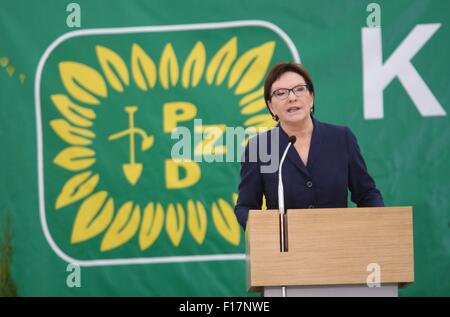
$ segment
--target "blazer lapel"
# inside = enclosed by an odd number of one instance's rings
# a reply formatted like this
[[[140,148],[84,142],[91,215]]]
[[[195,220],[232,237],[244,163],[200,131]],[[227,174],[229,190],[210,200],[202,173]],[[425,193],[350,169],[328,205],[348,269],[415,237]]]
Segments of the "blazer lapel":
[[[313,119],[314,128],[312,134],[309,152],[308,157],[307,170],[312,172],[312,168],[319,156],[322,140],[323,142],[323,134],[321,130],[321,122],[316,119],[313,116],[312,121]]]
[[[309,177],[311,177],[309,172],[304,165],[294,146],[292,144],[288,151],[286,159],[293,163],[295,167],[301,171],[304,174]],[[280,160],[289,142],[289,137],[286,133],[281,127],[282,126],[278,125],[279,130],[280,146]]]

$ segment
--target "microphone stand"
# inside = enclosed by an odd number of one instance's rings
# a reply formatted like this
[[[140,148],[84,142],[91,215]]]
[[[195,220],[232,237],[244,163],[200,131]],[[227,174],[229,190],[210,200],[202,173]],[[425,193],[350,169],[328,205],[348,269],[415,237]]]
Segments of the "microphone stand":
[[[279,178],[278,187],[278,203],[280,214],[280,238],[281,244],[280,246],[281,252],[287,252],[288,248],[287,239],[287,232],[286,221],[285,217],[286,215],[284,203],[284,191],[282,177],[282,166],[283,164],[289,149],[295,142],[297,137],[291,136],[289,139],[289,143],[286,148],[282,156],[279,167],[278,174]],[[286,286],[282,286],[282,297],[286,297]]]

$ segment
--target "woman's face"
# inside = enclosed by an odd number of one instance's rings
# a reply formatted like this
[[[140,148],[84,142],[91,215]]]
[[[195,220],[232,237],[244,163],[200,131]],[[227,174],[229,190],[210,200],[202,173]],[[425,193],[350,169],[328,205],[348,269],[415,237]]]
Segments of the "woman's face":
[[[313,96],[306,87],[306,82],[302,76],[294,72],[286,72],[277,80],[272,84],[271,93],[272,97],[268,104],[272,113],[278,116],[281,123],[286,123],[293,124],[302,122],[310,116],[312,106],[313,106]],[[287,97],[285,91],[278,89],[287,89],[294,89],[296,93],[293,91],[289,91]]]

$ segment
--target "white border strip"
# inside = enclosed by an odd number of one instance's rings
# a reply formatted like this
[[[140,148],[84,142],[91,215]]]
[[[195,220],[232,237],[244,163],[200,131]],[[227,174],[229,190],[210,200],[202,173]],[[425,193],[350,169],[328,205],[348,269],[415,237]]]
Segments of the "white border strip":
[[[140,264],[165,263],[209,261],[240,260],[246,260],[246,254],[225,254],[194,256],[176,256],[145,258],[121,259],[87,260],[78,260],[71,257],[66,254],[58,247],[50,234],[46,219],[45,207],[44,184],[43,161],[43,145],[41,115],[41,99],[40,90],[41,78],[44,65],[53,50],[60,44],[68,39],[80,36],[91,35],[118,34],[160,32],[200,30],[211,29],[236,28],[246,26],[257,26],[267,28],[273,31],[282,38],[287,45],[292,55],[294,62],[300,63],[300,57],[294,44],[287,34],[279,27],[269,22],[260,20],[244,20],[240,21],[178,25],[110,28],[103,28],[80,30],[69,32],[57,38],[45,51],[39,61],[36,73],[35,82],[35,99],[37,138],[38,161],[38,180],[39,200],[40,218],[43,231],[46,238],[50,246],[60,258],[69,263],[75,263],[81,266],[98,266],[117,265]]]

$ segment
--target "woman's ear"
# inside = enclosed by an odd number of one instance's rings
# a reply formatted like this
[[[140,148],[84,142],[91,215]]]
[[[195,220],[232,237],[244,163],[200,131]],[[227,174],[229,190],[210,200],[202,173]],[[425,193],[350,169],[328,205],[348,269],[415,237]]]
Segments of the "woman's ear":
[[[268,99],[267,104],[268,106],[270,111],[271,111],[272,114],[274,114],[271,101],[269,100]]]
[[[315,101],[314,97],[314,93],[311,93],[310,91],[310,93],[312,100],[312,106],[314,106]]]

